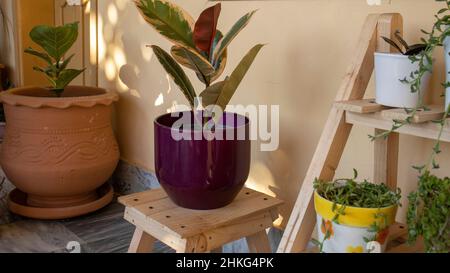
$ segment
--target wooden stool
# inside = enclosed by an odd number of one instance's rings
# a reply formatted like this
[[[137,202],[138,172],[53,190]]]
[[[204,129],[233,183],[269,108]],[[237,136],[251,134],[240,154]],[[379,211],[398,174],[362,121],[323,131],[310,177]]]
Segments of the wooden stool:
[[[137,227],[129,248],[129,253],[140,253],[151,252],[155,240],[159,240],[180,253],[209,252],[241,238],[246,237],[250,251],[256,253],[270,253],[271,249],[265,229],[272,227],[275,220],[279,217],[277,208],[284,203],[279,200],[256,191],[246,188],[238,196],[233,203],[224,208],[205,211],[184,209],[174,204],[163,190],[159,189],[130,195],[119,198],[119,202],[126,206],[124,218]]]

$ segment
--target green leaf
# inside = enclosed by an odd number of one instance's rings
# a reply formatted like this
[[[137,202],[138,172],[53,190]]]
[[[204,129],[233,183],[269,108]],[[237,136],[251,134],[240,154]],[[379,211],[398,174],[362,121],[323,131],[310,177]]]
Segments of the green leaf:
[[[42,68],[35,66],[34,65],[33,70],[38,72],[45,73],[46,75],[46,71]]]
[[[217,65],[218,67],[215,71],[211,76],[211,82],[213,82],[219,78],[223,73],[226,67],[228,59],[228,49],[226,49],[219,60]]]
[[[228,78],[223,81],[218,82],[206,88],[200,95],[202,99],[202,104],[204,108],[205,108],[211,105],[215,105],[226,82],[226,81],[230,79]]]
[[[209,82],[213,82],[217,80],[223,73],[226,67],[228,59],[228,48],[227,50],[226,48],[221,57],[218,61],[214,63],[214,66],[215,70],[214,74],[210,76],[210,78]],[[212,58],[213,52],[219,42],[223,37],[223,34],[219,31],[217,31],[216,37],[215,37],[211,51],[210,58],[211,62],[213,62]]]
[[[214,67],[210,64],[208,60],[197,52],[193,50],[184,47],[178,46],[173,46],[171,50],[171,54],[176,61],[184,66],[193,70],[197,73],[201,74],[205,78],[215,73]]]
[[[193,40],[193,31],[194,21],[191,16],[180,7],[167,1],[157,0],[135,0],[135,3],[145,20],[161,34],[171,41],[178,45],[190,47],[196,49]]]
[[[58,90],[58,89],[62,89],[62,90],[72,81],[78,76],[85,71],[85,69],[81,70],[71,69],[67,69],[62,71],[57,79],[56,79],[54,88]]]
[[[161,48],[155,45],[151,45],[152,48],[159,61],[162,65],[166,71],[180,88],[192,107],[194,107],[194,103],[196,95],[193,87],[190,81],[181,67],[170,55]]]
[[[34,27],[31,31],[30,34],[31,39],[45,50],[49,56],[53,58],[58,62],[63,56],[73,45],[77,39],[78,35],[78,22],[76,22],[57,27],[42,25]]]
[[[59,67],[59,69],[64,70],[65,70],[72,59],[75,55],[76,54],[73,54],[67,58],[62,62],[61,63]]]
[[[36,56],[42,59],[48,63],[49,65],[53,65],[53,63],[50,57],[47,53],[35,51],[31,47],[26,49],[25,50],[24,52],[31,55]]]
[[[257,55],[264,45],[262,44],[258,44],[251,49],[241,61],[233,72],[229,78],[225,83],[219,96],[215,104],[220,107],[224,111],[229,102],[245,76]]]
[[[219,59],[226,49],[237,35],[247,26],[250,20],[254,14],[255,14],[256,10],[245,15],[239,19],[227,34],[223,37],[215,48],[213,58],[215,64],[218,59]]]

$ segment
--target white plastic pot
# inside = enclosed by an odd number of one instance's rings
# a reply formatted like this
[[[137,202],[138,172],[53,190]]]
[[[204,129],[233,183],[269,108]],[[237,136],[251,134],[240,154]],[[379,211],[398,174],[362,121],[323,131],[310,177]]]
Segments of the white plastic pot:
[[[450,70],[450,39],[447,37],[444,41],[444,56],[446,67],[446,81],[449,82],[450,80],[450,74],[448,73]],[[450,105],[450,87],[446,89],[445,96],[445,109],[449,109],[448,108]]]
[[[406,56],[399,54],[379,53],[375,53],[375,67],[376,89],[376,101],[377,103],[385,106],[403,108],[413,108],[417,106],[419,102],[419,92],[413,93],[411,91],[410,85],[401,82],[405,77],[409,78],[411,73],[418,70],[418,63],[412,63],[410,59]],[[430,73],[428,73],[422,78],[421,94],[422,98],[425,93],[429,83],[430,77]]]

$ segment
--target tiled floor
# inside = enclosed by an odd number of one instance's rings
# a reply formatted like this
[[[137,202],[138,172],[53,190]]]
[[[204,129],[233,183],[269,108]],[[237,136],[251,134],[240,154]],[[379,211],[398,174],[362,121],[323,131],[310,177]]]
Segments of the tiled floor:
[[[14,220],[11,224],[5,225],[0,225],[0,253],[63,253],[70,252],[74,250],[73,246],[79,246],[82,253],[126,253],[134,231],[133,226],[123,219],[124,207],[116,202],[107,207],[93,214],[73,219],[60,221],[39,221],[20,218],[14,215]],[[224,246],[223,251],[227,253],[243,253],[248,252],[248,248],[245,239]],[[274,251],[280,240],[282,233],[276,229],[271,229],[269,233],[270,242]],[[170,253],[174,251],[162,243],[156,242],[154,249],[155,252],[164,253]]]
[[[123,206],[117,203],[113,203],[100,211],[90,215],[69,220],[59,221],[38,221],[26,219],[20,219],[8,225],[0,225],[0,253],[45,253],[52,252],[57,253],[66,252],[70,252],[74,249],[71,245],[80,246],[83,253],[119,253],[126,252],[132,237],[134,230],[133,226],[123,219]],[[171,252],[171,249],[158,242],[155,246],[155,252]]]

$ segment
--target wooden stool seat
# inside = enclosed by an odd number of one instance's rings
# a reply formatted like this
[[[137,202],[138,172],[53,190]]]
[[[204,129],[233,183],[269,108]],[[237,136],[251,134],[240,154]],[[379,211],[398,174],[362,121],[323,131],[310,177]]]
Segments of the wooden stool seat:
[[[277,199],[256,191],[245,188],[240,193],[233,203],[223,208],[212,210],[192,210],[179,207],[170,200],[164,190],[157,189],[125,196],[119,198],[119,202],[126,207],[124,218],[137,227],[129,249],[129,253],[144,252],[150,252],[155,239],[164,243],[178,252],[209,252],[241,238],[246,237],[251,252],[261,252],[266,253],[271,251],[267,236],[266,229],[272,227],[275,220],[279,217],[278,207],[284,203]]]

